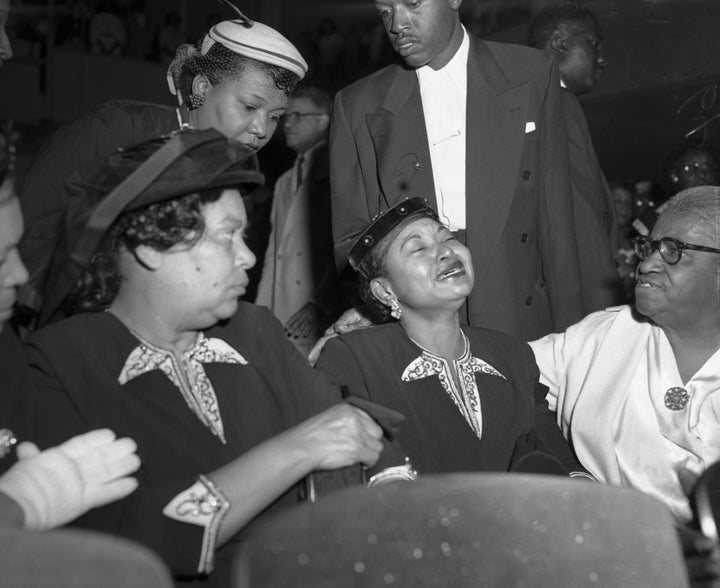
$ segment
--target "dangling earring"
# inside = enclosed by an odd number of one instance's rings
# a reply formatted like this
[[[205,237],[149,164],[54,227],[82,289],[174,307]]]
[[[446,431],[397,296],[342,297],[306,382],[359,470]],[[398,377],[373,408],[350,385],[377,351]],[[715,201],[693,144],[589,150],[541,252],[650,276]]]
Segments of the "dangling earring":
[[[397,298],[392,300],[390,307],[390,314],[394,319],[399,320],[402,314],[402,309]]]
[[[187,103],[189,110],[195,110],[199,108],[204,104],[205,98],[204,94],[198,94],[194,93],[189,96]]]

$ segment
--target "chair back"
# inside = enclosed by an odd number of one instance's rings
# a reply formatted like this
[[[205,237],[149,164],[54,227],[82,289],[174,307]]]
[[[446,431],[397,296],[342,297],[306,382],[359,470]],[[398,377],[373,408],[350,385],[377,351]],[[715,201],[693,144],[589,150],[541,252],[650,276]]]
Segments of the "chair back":
[[[235,560],[234,584],[235,588],[292,587],[334,588],[421,587],[531,587],[535,588],[594,587],[639,587],[656,586],[684,588],[689,585],[680,545],[670,512],[656,500],[634,491],[560,477],[526,474],[466,473],[424,476],[413,482],[370,488],[351,488],[327,496],[315,504],[303,504],[266,523],[250,536]]]

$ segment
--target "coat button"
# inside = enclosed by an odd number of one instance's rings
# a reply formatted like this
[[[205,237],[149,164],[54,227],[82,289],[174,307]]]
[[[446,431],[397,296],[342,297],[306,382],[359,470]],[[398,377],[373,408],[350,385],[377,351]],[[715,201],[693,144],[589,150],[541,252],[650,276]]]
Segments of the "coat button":
[[[528,240],[528,235],[527,233],[523,233],[521,236],[521,239],[520,239],[522,243],[526,243]]]
[[[601,216],[603,221],[606,221],[608,218],[608,213],[607,211],[603,211]]]
[[[524,170],[522,173],[522,178],[525,180],[531,179],[530,178],[532,174],[529,170]]]
[[[526,306],[531,306],[533,302],[533,300],[532,296],[528,296],[525,301]]]

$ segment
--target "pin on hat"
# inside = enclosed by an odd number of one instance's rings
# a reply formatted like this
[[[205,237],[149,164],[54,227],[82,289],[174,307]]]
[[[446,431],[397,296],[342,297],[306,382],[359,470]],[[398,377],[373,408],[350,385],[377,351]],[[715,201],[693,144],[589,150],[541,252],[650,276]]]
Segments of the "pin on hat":
[[[294,45],[284,36],[274,29],[264,24],[252,20],[247,17],[228,1],[220,0],[234,9],[238,16],[236,19],[223,21],[212,27],[205,36],[200,47],[200,54],[205,55],[217,42],[237,54],[265,63],[281,67],[297,75],[300,80],[304,78],[308,70],[308,64]],[[174,95],[179,95],[171,72],[172,64],[167,74],[167,79],[170,91]]]
[[[425,216],[437,220],[437,214],[426,199],[418,197],[404,199],[378,214],[360,234],[351,247],[349,253],[349,264],[357,271],[364,257],[387,235],[402,222],[409,218],[417,216]]]

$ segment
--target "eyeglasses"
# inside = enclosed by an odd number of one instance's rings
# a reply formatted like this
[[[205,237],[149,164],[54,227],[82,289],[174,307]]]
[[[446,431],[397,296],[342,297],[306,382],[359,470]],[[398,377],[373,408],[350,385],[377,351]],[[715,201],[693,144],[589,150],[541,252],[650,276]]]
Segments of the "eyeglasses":
[[[679,168],[686,173],[703,171],[712,172],[716,171],[718,167],[715,163],[711,162],[689,162],[685,164]]]
[[[322,116],[327,113],[319,112],[304,113],[296,112],[287,112],[282,116],[282,120],[285,122],[295,123],[302,119],[306,117],[315,116]]]
[[[720,249],[685,243],[671,237],[664,237],[659,240],[653,240],[647,236],[640,236],[633,239],[634,249],[637,256],[640,260],[646,260],[655,250],[659,251],[661,258],[667,263],[671,265],[677,264],[681,259],[683,250],[693,250],[720,254]]]

